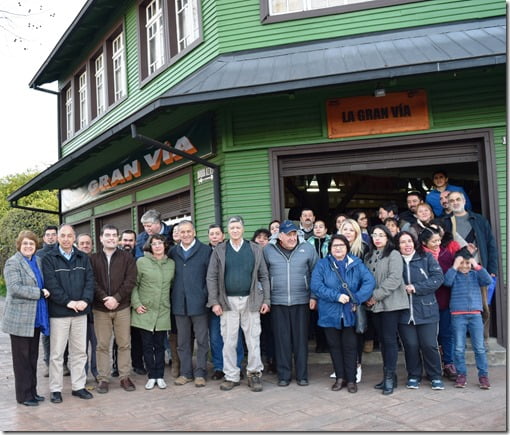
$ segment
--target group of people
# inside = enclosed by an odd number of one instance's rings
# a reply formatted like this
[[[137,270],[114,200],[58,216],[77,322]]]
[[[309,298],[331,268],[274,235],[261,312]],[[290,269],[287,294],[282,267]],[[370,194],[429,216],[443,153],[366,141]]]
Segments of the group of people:
[[[208,353],[214,366],[211,379],[222,380],[220,390],[228,391],[241,384],[245,354],[247,386],[254,392],[262,391],[263,356],[268,370],[276,372],[279,386],[288,386],[294,377],[299,386],[308,386],[308,340],[311,332],[330,353],[334,369],[332,390],[356,393],[361,374],[364,334],[357,330],[358,314],[365,310],[380,344],[383,363],[383,379],[375,387],[388,396],[397,385],[396,370],[400,339],[404,347],[408,388],[419,388],[424,370],[434,389],[444,389],[443,375],[455,381],[456,388],[466,386],[465,346],[467,329],[472,340],[481,388],[490,388],[481,312],[486,312],[487,300],[481,288],[490,285],[497,272],[497,248],[488,223],[481,215],[466,210],[465,194],[452,190],[446,197],[450,213],[437,220],[435,214],[416,192],[408,193],[408,212],[398,215],[394,204],[379,208],[380,223],[369,228],[367,212],[337,216],[335,234],[328,234],[326,222],[315,218],[313,210],[303,209],[299,222],[277,220],[256,231],[251,240],[245,239],[244,218],[232,215],[227,222],[228,241],[220,224],[210,225],[208,245],[198,240],[193,222],[185,219],[172,227],[164,223],[156,210],[148,210],[141,218],[144,230],[139,234],[107,224],[100,229],[100,249],[93,253],[91,236],[88,246],[79,244],[73,227],[68,224],[50,228],[51,237],[44,236],[45,246],[37,251],[38,239],[31,231],[21,231],[16,242],[17,253],[6,262],[4,274],[8,291],[2,329],[10,334],[17,402],[34,407],[44,399],[37,391],[37,365],[40,333],[49,338],[43,341],[49,370],[50,401],[62,403],[65,352],[68,348],[72,395],[86,400],[94,397],[85,387],[88,368],[96,378],[98,394],[109,392],[113,366],[125,391],[137,389],[129,373],[147,374],[145,389],[164,388],[165,350],[171,349],[174,385],[206,386]],[[94,347],[98,363],[87,360]],[[425,204],[429,214],[419,212]],[[393,230],[390,218],[398,224]]]

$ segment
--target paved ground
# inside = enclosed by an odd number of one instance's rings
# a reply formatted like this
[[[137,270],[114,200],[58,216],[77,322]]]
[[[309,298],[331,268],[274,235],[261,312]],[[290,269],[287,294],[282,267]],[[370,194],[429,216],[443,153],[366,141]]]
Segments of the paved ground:
[[[468,385],[466,389],[455,389],[451,382],[446,381],[446,390],[433,392],[428,384],[423,384],[419,390],[409,390],[399,385],[392,396],[384,397],[372,386],[380,380],[381,370],[377,364],[364,366],[362,381],[357,394],[351,394],[344,390],[337,392],[330,391],[331,364],[310,364],[310,386],[301,388],[294,382],[288,387],[278,387],[276,375],[265,375],[264,380],[264,392],[252,393],[244,382],[229,392],[219,391],[219,381],[209,381],[205,388],[197,388],[192,384],[179,387],[173,385],[169,369],[164,373],[169,386],[166,390],[155,389],[150,391],[144,390],[145,376],[133,375],[138,390],[129,393],[122,390],[115,379],[108,394],[100,395],[93,391],[94,400],[82,400],[71,396],[70,378],[66,376],[62,404],[49,403],[48,378],[39,377],[39,393],[48,398],[38,408],[31,408],[17,404],[15,399],[9,336],[0,332],[0,430],[5,431],[263,431],[473,431],[479,432],[508,431],[507,370],[505,366],[490,367],[491,390],[485,391],[478,388],[475,366],[469,366]],[[405,379],[405,368],[399,365],[399,379]],[[3,301],[0,301],[0,317],[3,312]]]

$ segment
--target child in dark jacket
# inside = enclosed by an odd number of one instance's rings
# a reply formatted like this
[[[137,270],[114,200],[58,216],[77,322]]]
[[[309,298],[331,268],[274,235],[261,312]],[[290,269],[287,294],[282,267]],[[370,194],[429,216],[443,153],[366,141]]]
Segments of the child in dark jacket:
[[[457,371],[457,376],[455,387],[463,389],[466,385],[466,366],[465,359],[466,333],[469,329],[472,346],[474,351],[479,380],[480,389],[489,389],[490,385],[488,377],[488,362],[484,342],[482,313],[483,307],[480,287],[490,285],[492,278],[486,269],[479,265],[467,249],[463,248],[456,253],[453,265],[445,275],[444,284],[451,287],[450,311],[452,316],[452,325],[454,340],[454,361]]]

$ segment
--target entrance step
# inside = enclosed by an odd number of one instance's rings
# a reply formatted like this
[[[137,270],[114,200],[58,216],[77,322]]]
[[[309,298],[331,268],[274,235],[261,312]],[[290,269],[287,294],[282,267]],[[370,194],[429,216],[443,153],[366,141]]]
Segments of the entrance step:
[[[489,350],[487,355],[489,366],[506,366],[506,349],[497,343],[497,339],[495,337],[491,337],[488,341]],[[309,364],[331,364],[331,359],[329,352],[325,353],[315,353],[315,342],[314,344],[309,346],[309,356],[308,360]],[[374,350],[373,352],[367,353],[363,353],[362,365],[382,365],[382,358],[379,350]],[[472,349],[470,340],[467,338],[466,363],[470,365],[475,365],[475,360],[474,353]],[[403,351],[399,351],[398,364],[404,364],[405,362]]]

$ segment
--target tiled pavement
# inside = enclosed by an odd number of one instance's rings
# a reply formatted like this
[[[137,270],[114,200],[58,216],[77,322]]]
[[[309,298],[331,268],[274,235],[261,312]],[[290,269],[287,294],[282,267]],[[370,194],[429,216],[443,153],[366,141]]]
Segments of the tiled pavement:
[[[330,390],[331,365],[312,363],[310,367],[310,386],[300,387],[293,381],[289,387],[278,387],[276,375],[265,375],[263,379],[264,391],[257,393],[251,392],[244,381],[230,392],[219,390],[219,381],[209,381],[205,388],[197,388],[192,384],[174,387],[169,368],[164,374],[169,387],[165,390],[144,390],[145,376],[133,375],[138,390],[127,393],[118,386],[118,378],[111,383],[110,392],[102,395],[95,393],[93,400],[82,400],[71,396],[70,377],[64,377],[63,404],[49,403],[48,378],[39,377],[39,393],[47,397],[39,407],[26,407],[15,402],[9,335],[0,332],[0,430],[5,431],[256,431],[468,431],[484,432],[508,430],[507,371],[505,366],[490,367],[491,390],[480,390],[477,384],[476,367],[468,366],[468,387],[456,390],[448,380],[444,391],[432,391],[428,382],[416,390],[409,390],[400,385],[391,396],[384,396],[372,387],[381,379],[380,365],[364,365],[362,381],[357,394],[350,394],[345,390],[334,392]],[[404,380],[405,368],[399,365],[398,378]],[[0,301],[1,316],[4,301]]]

